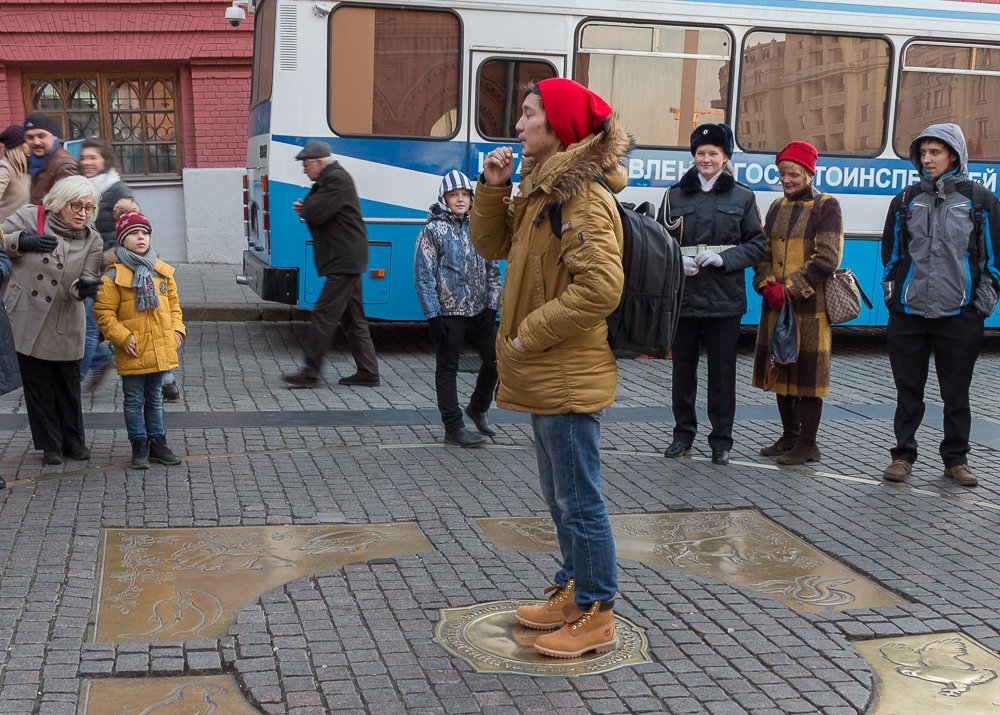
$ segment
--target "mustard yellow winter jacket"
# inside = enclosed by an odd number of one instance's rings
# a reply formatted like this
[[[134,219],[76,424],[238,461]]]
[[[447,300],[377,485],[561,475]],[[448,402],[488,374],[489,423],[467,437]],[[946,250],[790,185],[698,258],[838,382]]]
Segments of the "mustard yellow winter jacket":
[[[159,301],[158,309],[139,312],[135,308],[136,291],[132,288],[133,272],[120,262],[114,263],[102,277],[102,282],[93,307],[94,315],[103,334],[114,344],[116,367],[120,375],[143,374],[170,370],[179,367],[176,334],[183,339],[186,335],[177,293],[177,287],[173,278],[174,268],[158,259],[154,268],[153,279]],[[135,335],[137,358],[127,354],[123,346],[131,335]]]
[[[616,396],[617,364],[607,341],[606,317],[618,306],[623,286],[621,222],[612,195],[594,180],[600,176],[615,193],[625,187],[628,177],[622,162],[633,143],[613,114],[606,130],[593,134],[551,157],[540,167],[525,159],[517,195],[510,199],[511,186],[491,187],[480,181],[475,193],[470,220],[470,236],[480,254],[488,260],[507,259],[499,312],[500,321],[496,344],[499,376],[496,404],[504,409],[539,414],[591,413],[609,406]],[[548,216],[535,220],[551,202],[561,205],[562,237],[554,236]],[[524,350],[515,349],[512,340],[518,336]]]

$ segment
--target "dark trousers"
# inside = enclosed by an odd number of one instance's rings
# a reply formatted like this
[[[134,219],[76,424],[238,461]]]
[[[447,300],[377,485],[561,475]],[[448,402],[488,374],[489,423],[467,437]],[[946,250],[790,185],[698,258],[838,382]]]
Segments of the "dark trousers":
[[[363,377],[379,377],[379,370],[376,355],[363,307],[361,276],[352,274],[334,274],[325,277],[325,282],[318,299],[314,306],[305,345],[305,365],[303,373],[316,378],[321,373],[323,360],[336,334],[338,324],[342,326],[350,349],[357,367],[357,373]]]
[[[943,438],[939,450],[945,468],[967,463],[971,425],[969,392],[975,364],[984,340],[984,320],[967,308],[958,315],[933,319],[893,312],[889,316],[887,330],[887,348],[897,393],[897,402],[894,419],[896,447],[890,450],[893,459],[901,459],[911,463],[917,459],[917,443],[915,435],[924,415],[924,391],[928,373],[930,356],[933,351],[943,407]]]
[[[48,361],[17,353],[18,362],[22,378],[25,403],[35,449],[65,453],[78,451],[85,446],[85,439],[82,415],[79,360],[67,361]]]
[[[732,433],[736,404],[736,366],[738,337],[741,316],[720,318],[679,318],[672,349],[672,408],[674,420],[673,440],[691,444],[697,433],[696,401],[697,389],[697,371],[702,345],[706,349],[708,366],[707,381],[707,411],[712,427],[708,442],[712,450],[732,449]]]
[[[469,341],[481,358],[481,366],[469,404],[470,410],[474,412],[486,412],[491,404],[498,377],[495,347],[496,324],[492,321],[484,321],[483,317],[442,316],[446,330],[444,336],[434,340],[436,360],[435,381],[437,401],[443,424],[448,431],[461,428],[464,424],[457,393],[457,376],[460,353],[465,340]]]

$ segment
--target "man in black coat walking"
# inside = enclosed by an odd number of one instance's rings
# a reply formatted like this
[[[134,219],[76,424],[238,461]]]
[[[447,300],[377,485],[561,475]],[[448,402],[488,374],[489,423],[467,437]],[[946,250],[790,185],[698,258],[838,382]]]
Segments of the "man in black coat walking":
[[[304,173],[315,182],[305,199],[296,201],[292,206],[307,224],[314,242],[314,257],[317,273],[326,280],[314,307],[305,346],[304,366],[299,372],[283,376],[284,381],[293,387],[311,387],[318,383],[324,357],[336,333],[338,324],[342,324],[357,367],[355,374],[339,379],[340,384],[349,385],[378,386],[380,382],[378,363],[363,308],[361,274],[367,269],[368,253],[367,235],[354,182],[346,171],[333,157],[328,143],[316,141],[309,144],[294,157],[302,161]]]

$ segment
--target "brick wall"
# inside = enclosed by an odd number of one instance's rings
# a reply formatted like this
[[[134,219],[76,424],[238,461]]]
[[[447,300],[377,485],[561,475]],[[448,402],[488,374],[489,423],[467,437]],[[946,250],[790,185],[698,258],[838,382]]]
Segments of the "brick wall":
[[[224,0],[118,0],[114,2],[89,0],[3,0],[0,27],[0,126],[24,120],[24,101],[21,70],[59,72],[176,69],[180,109],[180,141],[184,166],[195,168],[244,166],[246,157],[247,117],[250,90],[253,17],[234,30],[223,18],[229,3]]]

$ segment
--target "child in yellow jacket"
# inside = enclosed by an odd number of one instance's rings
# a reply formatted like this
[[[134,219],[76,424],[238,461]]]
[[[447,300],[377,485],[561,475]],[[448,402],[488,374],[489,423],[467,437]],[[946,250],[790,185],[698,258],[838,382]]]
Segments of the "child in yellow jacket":
[[[104,275],[93,308],[95,317],[102,332],[114,344],[117,370],[121,376],[124,396],[124,415],[129,439],[132,446],[132,468],[147,469],[151,461],[167,465],[179,464],[181,460],[167,447],[162,418],[162,381],[165,372],[178,367],[178,348],[186,335],[172,267],[160,260],[150,244],[151,224],[132,199],[122,199],[113,207],[118,247],[109,250],[104,262],[112,264]]]

